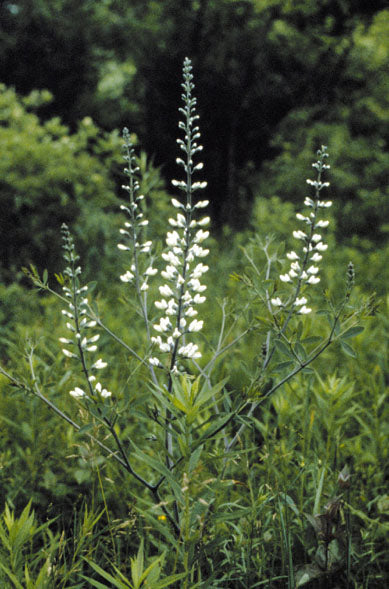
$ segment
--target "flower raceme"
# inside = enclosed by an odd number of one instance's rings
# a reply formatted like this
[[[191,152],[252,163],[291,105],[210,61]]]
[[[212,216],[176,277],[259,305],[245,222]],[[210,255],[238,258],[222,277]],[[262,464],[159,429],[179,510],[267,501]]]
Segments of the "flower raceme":
[[[139,183],[135,176],[139,169],[136,163],[135,152],[128,129],[126,127],[123,131],[124,146],[125,152],[124,158],[127,163],[127,167],[124,170],[128,178],[128,185],[121,186],[129,194],[129,203],[120,207],[129,216],[129,221],[125,222],[124,227],[120,230],[123,240],[127,243],[118,243],[118,249],[122,251],[130,252],[132,259],[130,267],[125,273],[120,276],[122,282],[135,284],[138,295],[147,291],[149,287],[148,283],[149,277],[157,274],[157,269],[153,268],[150,257],[152,245],[152,241],[148,240],[142,242],[141,237],[144,230],[148,224],[148,220],[144,219],[144,215],[141,209],[141,203],[144,198],[144,195],[138,195],[139,187]],[[141,264],[141,254],[147,254],[147,263]]]
[[[286,254],[290,264],[290,268],[288,272],[279,276],[281,281],[294,286],[293,294],[285,301],[279,297],[271,298],[271,304],[275,307],[292,309],[300,314],[309,314],[312,309],[306,306],[308,301],[305,296],[299,296],[303,288],[320,282],[318,263],[322,260],[322,253],[329,247],[324,242],[321,234],[317,231],[326,228],[329,224],[329,220],[318,219],[320,211],[328,208],[332,205],[331,201],[320,200],[322,190],[329,186],[329,182],[322,182],[321,178],[324,171],[331,167],[324,162],[328,156],[326,145],[317,151],[318,159],[312,166],[317,170],[317,180],[308,179],[307,183],[313,187],[315,191],[314,198],[306,197],[304,203],[308,210],[306,214],[297,213],[296,218],[306,226],[304,230],[293,230],[293,237],[302,244],[299,253],[291,251]]]
[[[74,243],[66,225],[64,223],[62,230],[65,251],[64,257],[68,264],[63,273],[69,278],[69,286],[63,286],[64,295],[68,301],[67,308],[61,311],[66,320],[66,326],[71,335],[67,337],[61,337],[59,341],[66,346],[61,350],[67,358],[77,359],[81,364],[82,370],[87,380],[87,392],[77,386],[68,393],[73,397],[98,400],[110,397],[111,393],[98,382],[94,373],[95,372],[106,367],[107,363],[100,358],[94,361],[89,361],[89,355],[98,352],[96,342],[101,338],[99,334],[89,336],[89,329],[96,327],[96,321],[88,319],[88,286],[80,286],[79,279],[81,268],[76,264],[79,258],[75,251]]]
[[[183,117],[178,126],[184,133],[184,139],[177,139],[178,146],[185,153],[185,159],[177,158],[176,163],[184,169],[186,180],[172,180],[172,185],[185,193],[185,203],[175,198],[171,200],[173,206],[177,211],[176,216],[169,219],[171,230],[167,232],[166,241],[167,250],[161,254],[166,265],[160,276],[166,281],[158,288],[162,298],[154,303],[156,308],[164,313],[153,327],[158,334],[150,339],[158,348],[161,353],[170,353],[170,361],[169,370],[176,372],[178,358],[196,359],[202,357],[197,345],[186,341],[186,335],[202,330],[203,321],[196,319],[198,313],[196,306],[207,300],[204,294],[206,286],[200,282],[203,275],[209,268],[201,261],[210,251],[202,246],[210,232],[204,229],[209,223],[210,219],[206,216],[200,219],[195,218],[197,212],[208,205],[208,200],[200,200],[196,203],[193,202],[193,193],[206,187],[207,183],[203,181],[192,182],[193,174],[203,169],[203,163],[193,163],[193,156],[202,150],[202,146],[197,143],[201,133],[196,123],[199,117],[196,113],[196,99],[191,95],[194,88],[191,62],[186,57],[183,69],[182,98],[184,105],[179,111]],[[151,365],[163,367],[163,365],[157,356],[149,359]]]

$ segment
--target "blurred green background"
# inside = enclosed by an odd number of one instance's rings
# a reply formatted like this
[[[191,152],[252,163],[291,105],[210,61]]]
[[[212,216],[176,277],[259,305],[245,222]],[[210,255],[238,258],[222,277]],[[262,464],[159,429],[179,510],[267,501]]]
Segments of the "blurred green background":
[[[152,210],[163,208],[161,192],[177,174],[175,159],[181,68],[185,55],[193,61],[199,108],[213,230],[221,235],[227,226],[234,232],[251,227],[257,200],[278,196],[282,201],[301,203],[305,195],[305,182],[315,150],[322,144],[328,145],[331,158],[331,190],[337,242],[370,251],[385,244],[389,225],[389,73],[389,11],[386,1],[313,0],[131,0],[127,1],[21,0],[0,4],[0,146],[2,155],[0,179],[0,275],[4,283],[16,279],[21,265],[32,261],[40,268],[58,269],[59,227],[64,220],[79,234],[83,254],[88,249],[88,263],[100,267],[98,261],[110,237],[106,216],[114,223],[121,182],[120,131],[125,125],[136,135],[143,150],[143,168],[148,172],[147,197]]]

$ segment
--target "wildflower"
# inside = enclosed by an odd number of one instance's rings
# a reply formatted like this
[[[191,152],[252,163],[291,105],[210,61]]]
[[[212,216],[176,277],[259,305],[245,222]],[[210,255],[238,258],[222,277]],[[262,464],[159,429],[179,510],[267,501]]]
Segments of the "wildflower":
[[[99,370],[104,368],[107,367],[108,364],[105,362],[100,358],[93,364],[92,368],[97,369]]]
[[[69,393],[72,397],[76,398],[80,398],[86,396],[86,393],[81,388],[77,387],[75,387],[75,389],[70,391]]]
[[[143,230],[148,224],[148,220],[143,218],[144,216],[141,207],[141,202],[144,198],[143,195],[138,195],[139,185],[136,175],[140,168],[136,164],[135,152],[128,129],[124,128],[123,133],[125,155],[124,156],[127,166],[124,170],[128,177],[129,183],[121,187],[128,193],[129,199],[129,206],[121,205],[121,209],[126,212],[130,220],[124,223],[125,229],[120,229],[120,233],[125,239],[126,243],[119,243],[117,247],[120,251],[130,252],[131,258],[131,268],[119,277],[121,281],[127,283],[135,284],[139,296],[144,296],[149,287],[148,282],[149,277],[154,275],[158,272],[149,262],[142,264],[141,256],[144,254],[150,254],[152,247],[152,240],[142,241]]]
[[[66,327],[70,333],[71,337],[59,337],[60,343],[73,347],[73,351],[68,350],[67,347],[62,349],[63,354],[68,358],[78,360],[82,366],[82,370],[87,378],[90,396],[78,386],[68,393],[75,398],[85,398],[90,399],[97,391],[102,398],[112,395],[98,383],[94,390],[92,384],[96,379],[93,373],[95,369],[103,369],[108,365],[101,358],[94,363],[89,360],[89,356],[97,351],[97,343],[100,338],[100,334],[89,335],[89,329],[95,327],[97,322],[88,318],[89,304],[87,295],[88,285],[80,286],[79,277],[81,270],[76,264],[78,260],[73,241],[66,225],[62,226],[65,253],[64,257],[68,265],[63,272],[70,279],[71,289],[66,284],[63,289],[69,308],[62,310],[62,314],[70,320],[66,322]]]
[[[111,396],[112,394],[111,392],[104,388],[102,386],[100,382],[99,382],[95,385],[95,389],[99,394],[102,398],[107,398]]]
[[[322,260],[321,252],[325,251],[328,245],[323,242],[322,236],[316,229],[324,229],[329,225],[329,221],[318,218],[319,210],[323,208],[329,208],[333,202],[319,199],[321,191],[329,186],[329,182],[322,182],[322,173],[330,167],[324,163],[328,155],[326,146],[322,146],[318,153],[318,160],[312,166],[318,171],[316,180],[307,179],[307,183],[315,189],[314,197],[305,197],[304,205],[312,210],[307,214],[296,213],[296,218],[308,227],[308,231],[297,230],[293,231],[293,236],[296,240],[303,241],[302,251],[300,255],[293,250],[285,254],[290,262],[290,271],[279,275],[281,282],[295,285],[295,300],[291,299],[293,306],[298,308],[298,313],[307,314],[311,312],[311,308],[306,306],[307,301],[306,297],[297,297],[303,287],[320,283],[319,268],[316,264]],[[271,301],[274,306],[286,306],[279,296]]]
[[[207,256],[209,250],[201,245],[209,236],[209,230],[202,229],[211,222],[208,216],[199,219],[195,218],[196,211],[204,208],[209,204],[207,200],[199,200],[197,204],[193,204],[193,193],[206,187],[206,181],[193,181],[193,174],[203,169],[203,163],[193,163],[194,155],[203,149],[197,142],[200,136],[199,128],[196,123],[198,116],[196,112],[196,99],[191,95],[194,87],[191,61],[185,58],[183,70],[183,98],[184,106],[179,109],[184,119],[178,123],[185,135],[185,141],[181,139],[176,140],[180,149],[185,153],[185,157],[176,158],[176,163],[184,169],[186,180],[172,180],[173,186],[185,193],[186,200],[182,202],[176,198],[171,199],[173,207],[177,210],[176,215],[168,220],[171,230],[167,231],[166,242],[167,250],[161,254],[166,264],[165,269],[160,273],[166,282],[158,288],[163,298],[155,302],[155,306],[165,313],[154,326],[154,330],[161,334],[150,339],[158,346],[160,353],[168,352],[173,354],[169,364],[171,371],[176,372],[178,357],[194,359],[201,357],[198,346],[190,342],[181,341],[186,334],[198,332],[203,328],[203,321],[194,319],[197,315],[196,305],[203,303],[207,299],[202,294],[207,288],[200,280],[209,267],[197,260]],[[148,360],[153,365],[158,366],[161,362],[153,357]]]

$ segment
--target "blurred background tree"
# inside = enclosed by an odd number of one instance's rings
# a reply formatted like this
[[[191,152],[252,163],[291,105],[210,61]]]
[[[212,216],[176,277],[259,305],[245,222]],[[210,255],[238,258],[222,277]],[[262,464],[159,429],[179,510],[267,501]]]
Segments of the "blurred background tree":
[[[389,13],[386,1],[325,0],[319,3],[308,0],[148,0],[81,2],[73,0],[16,0],[0,4],[0,81],[20,95],[25,96],[36,90],[49,90],[53,98],[34,105],[35,111],[45,129],[61,124],[61,141],[67,136],[77,143],[81,121],[90,116],[96,134],[129,126],[152,159],[166,180],[175,176],[175,133],[182,59],[187,55],[193,59],[202,125],[212,218],[217,229],[227,225],[237,231],[249,226],[254,200],[278,195],[284,201],[301,202],[305,174],[315,148],[328,143],[334,169],[332,195],[337,204],[338,238],[354,240],[362,236],[374,242],[384,241],[389,227],[388,171],[389,97],[388,91]],[[2,147],[7,153],[0,196],[2,204],[11,201],[18,212],[6,218],[6,235],[13,232],[14,248],[12,255],[17,267],[21,211],[15,203],[26,198],[18,185],[14,156],[7,141]],[[119,168],[109,164],[104,173],[108,150],[95,151],[92,140],[78,147],[104,178],[99,187],[109,201],[120,185]],[[42,212],[41,225],[57,234],[66,209],[55,208],[47,219],[47,207],[36,207],[36,220]],[[26,186],[30,180],[43,195],[47,193],[47,175],[23,169],[20,173]],[[54,186],[55,198],[74,198],[63,188]],[[80,168],[84,184],[93,183],[92,173]],[[6,120],[0,133],[20,132]],[[51,152],[55,139],[38,140]],[[60,150],[47,157],[49,162],[63,157]],[[30,144],[29,150],[36,153],[38,144]],[[9,266],[9,253],[1,262]]]

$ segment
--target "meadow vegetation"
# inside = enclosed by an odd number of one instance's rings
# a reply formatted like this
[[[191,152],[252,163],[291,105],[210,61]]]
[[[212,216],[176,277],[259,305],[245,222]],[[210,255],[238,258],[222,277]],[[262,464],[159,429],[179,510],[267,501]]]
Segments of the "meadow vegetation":
[[[55,12],[43,3],[20,1],[0,7],[4,25],[0,93],[1,198],[0,241],[0,586],[20,589],[146,588],[315,588],[380,589],[388,584],[389,492],[389,422],[388,167],[389,111],[387,91],[388,10],[378,2],[371,10],[357,3],[351,15],[347,2],[326,2],[326,11],[308,2],[228,0],[177,2],[80,3],[58,0]],[[13,51],[31,39],[38,24],[45,43],[41,69],[33,80],[27,64],[13,62]],[[65,37],[69,39],[60,73],[54,47]],[[179,81],[179,67],[188,48],[195,65],[186,57]],[[111,130],[131,123],[131,130]]]

